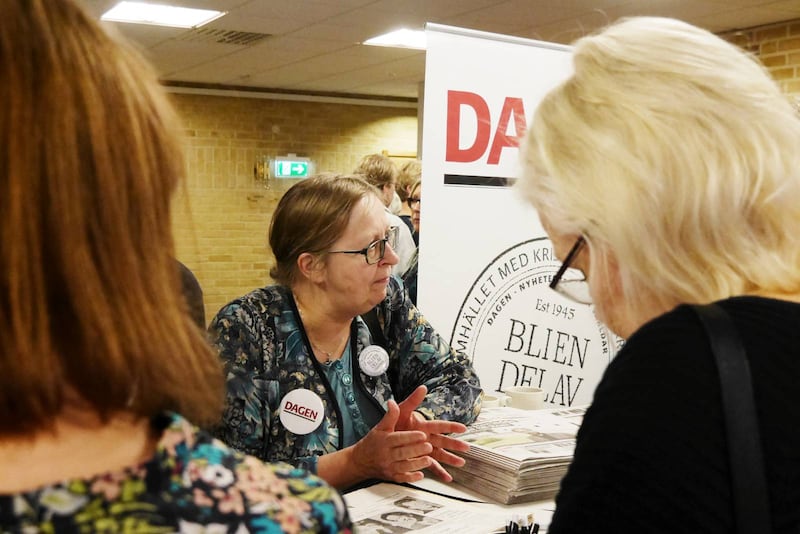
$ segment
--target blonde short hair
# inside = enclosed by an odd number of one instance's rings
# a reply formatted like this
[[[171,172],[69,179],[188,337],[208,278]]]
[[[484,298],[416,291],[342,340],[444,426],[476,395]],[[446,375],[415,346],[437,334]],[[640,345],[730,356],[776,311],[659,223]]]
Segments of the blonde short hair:
[[[354,171],[355,174],[362,175],[366,181],[377,188],[381,188],[386,185],[392,183],[396,184],[398,176],[398,169],[395,163],[387,156],[380,154],[370,154],[362,158]]]
[[[619,266],[623,293],[630,311],[649,301],[667,309],[681,302],[706,302],[755,291],[800,291],[800,123],[789,101],[755,58],[709,32],[673,19],[641,17],[622,20],[597,34],[580,39],[574,47],[574,74],[545,97],[536,111],[524,145],[523,172],[518,187],[550,225],[562,233],[585,234],[592,251],[592,273],[604,255],[612,252]]]
[[[421,180],[422,172],[422,165],[421,161],[415,159],[406,162],[400,167],[397,182],[397,193],[403,203],[406,201],[413,185]]]

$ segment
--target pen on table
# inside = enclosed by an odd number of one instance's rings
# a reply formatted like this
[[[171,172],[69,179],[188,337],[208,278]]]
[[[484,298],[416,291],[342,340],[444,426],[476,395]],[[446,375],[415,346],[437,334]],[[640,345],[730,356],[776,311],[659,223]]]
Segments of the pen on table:
[[[530,527],[527,516],[523,515],[520,524],[520,534],[530,534]]]
[[[521,516],[517,514],[513,514],[511,518],[502,530],[496,531],[496,532],[500,533],[504,532],[506,534],[538,534],[540,529],[540,524],[533,521],[533,514],[525,516]]]

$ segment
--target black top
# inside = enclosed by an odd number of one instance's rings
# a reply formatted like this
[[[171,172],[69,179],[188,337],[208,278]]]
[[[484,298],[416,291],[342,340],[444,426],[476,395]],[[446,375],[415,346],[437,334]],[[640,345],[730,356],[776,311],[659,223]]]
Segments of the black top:
[[[578,435],[574,459],[562,483],[549,534],[574,533],[716,532],[727,533],[734,531],[727,448],[717,372],[707,339],[698,318],[688,306],[682,306],[648,323],[633,334],[605,372]],[[764,453],[774,532],[800,532],[800,304],[755,297],[739,297],[719,302],[731,316],[741,336],[750,362]]]
[[[200,284],[194,274],[181,262],[176,260],[180,271],[182,292],[186,301],[189,313],[192,318],[201,330],[205,331],[206,327],[203,294]]]

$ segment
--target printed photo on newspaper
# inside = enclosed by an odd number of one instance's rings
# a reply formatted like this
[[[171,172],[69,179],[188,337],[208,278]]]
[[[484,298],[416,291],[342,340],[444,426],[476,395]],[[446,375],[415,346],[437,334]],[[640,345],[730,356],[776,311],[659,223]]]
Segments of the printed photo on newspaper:
[[[391,483],[381,483],[345,494],[345,498],[354,526],[354,530],[360,534],[391,534],[411,532],[438,533],[453,529],[467,533],[489,533],[502,532],[509,519],[510,509],[499,505],[476,502],[465,502],[429,492]],[[552,513],[550,509],[538,510],[533,507],[524,511],[532,520],[549,520]]]

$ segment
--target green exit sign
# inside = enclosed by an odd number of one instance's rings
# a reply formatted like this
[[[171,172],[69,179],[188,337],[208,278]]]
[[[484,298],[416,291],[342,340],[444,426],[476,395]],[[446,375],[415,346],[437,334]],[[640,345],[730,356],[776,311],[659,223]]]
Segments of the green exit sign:
[[[295,157],[278,157],[273,162],[273,176],[276,178],[307,178],[311,173],[312,164],[309,158]]]

